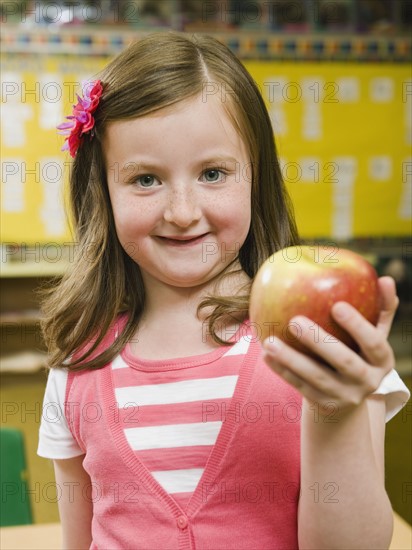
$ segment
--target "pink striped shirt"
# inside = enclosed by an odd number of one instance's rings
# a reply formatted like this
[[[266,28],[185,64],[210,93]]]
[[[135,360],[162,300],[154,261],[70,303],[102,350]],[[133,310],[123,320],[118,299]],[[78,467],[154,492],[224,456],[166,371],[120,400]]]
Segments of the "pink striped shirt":
[[[68,374],[64,369],[53,370],[50,374],[45,396],[38,453],[49,458],[68,458],[85,453],[83,464],[91,479],[94,490],[92,531],[93,541],[91,548],[178,549],[200,548],[204,550],[229,549],[297,549],[297,508],[299,488],[299,446],[300,394],[267,368],[260,356],[260,345],[250,336],[249,325],[245,322],[234,338],[234,344],[199,356],[159,361],[140,360],[132,355],[128,345],[112,363],[98,370]],[[408,397],[408,392],[394,370],[384,380],[377,392],[386,395],[387,419],[397,412]],[[102,345],[109,345],[107,337]]]

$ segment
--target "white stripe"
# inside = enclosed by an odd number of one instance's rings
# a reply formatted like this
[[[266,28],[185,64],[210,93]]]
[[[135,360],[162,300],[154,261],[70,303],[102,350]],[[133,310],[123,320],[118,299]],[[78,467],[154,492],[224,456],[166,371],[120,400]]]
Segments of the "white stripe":
[[[112,362],[112,369],[128,368],[128,364],[125,362],[121,356],[122,355],[118,355]]]
[[[247,353],[251,340],[254,337],[250,336],[243,336],[240,340],[227,351],[223,356],[223,357],[233,355],[243,355]]]
[[[182,403],[233,397],[238,375],[233,375],[207,379],[184,380],[184,381],[161,384],[116,388],[115,393],[118,406],[121,408],[128,406],[162,405],[176,403]]]
[[[195,468],[193,469],[187,469],[164,471],[155,471],[151,473],[161,486],[169,493],[194,492],[205,469]]]
[[[183,446],[210,445],[214,445],[216,441],[222,422],[217,420],[216,422],[165,425],[150,427],[128,428],[124,430],[127,441],[133,450],[143,450],[165,448],[173,448]]]

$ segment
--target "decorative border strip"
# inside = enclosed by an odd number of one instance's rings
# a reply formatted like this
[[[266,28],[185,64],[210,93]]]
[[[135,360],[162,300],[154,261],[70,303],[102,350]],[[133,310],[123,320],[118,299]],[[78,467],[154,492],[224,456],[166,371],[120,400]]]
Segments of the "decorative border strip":
[[[385,61],[408,62],[412,61],[412,40],[408,37],[379,37],[368,35],[343,35],[339,36],[323,35],[297,35],[250,33],[246,31],[242,33],[209,33],[225,44],[239,57],[243,59],[315,60],[358,61]],[[26,31],[10,25],[3,25],[0,40],[1,51],[5,53],[35,53],[51,55],[56,54],[97,55],[110,56],[119,53],[131,42],[149,33],[147,32],[119,31],[96,29],[62,29],[58,31],[51,31],[47,29],[37,29]]]

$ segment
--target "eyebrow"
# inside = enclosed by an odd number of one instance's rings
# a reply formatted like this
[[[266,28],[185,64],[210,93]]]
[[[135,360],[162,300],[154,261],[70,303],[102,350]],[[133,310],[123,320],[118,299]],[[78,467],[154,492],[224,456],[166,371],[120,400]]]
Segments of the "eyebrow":
[[[120,173],[125,172],[130,172],[132,168],[137,168],[147,170],[154,169],[157,167],[153,164],[148,163],[133,161],[129,161],[125,163],[124,163],[123,167],[120,169]]]
[[[240,161],[230,156],[213,156],[202,161],[202,164],[209,164],[225,162],[233,163],[237,163]]]
[[[138,168],[142,170],[155,170],[161,167],[153,163],[142,162],[136,161],[127,161],[120,170],[121,173],[126,172],[130,172],[132,168]],[[213,157],[206,158],[200,161],[200,164],[205,165],[219,164],[224,162],[236,164],[240,161],[230,156],[211,156]]]

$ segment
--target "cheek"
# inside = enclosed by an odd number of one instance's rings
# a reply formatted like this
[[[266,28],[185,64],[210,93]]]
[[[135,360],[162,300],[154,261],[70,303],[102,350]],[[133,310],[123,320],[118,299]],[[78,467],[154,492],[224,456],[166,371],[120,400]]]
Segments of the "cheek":
[[[140,237],[149,232],[152,227],[154,216],[154,209],[136,203],[128,197],[112,197],[112,206],[116,229],[120,241],[122,242],[126,239],[131,240],[136,240]]]
[[[245,193],[231,195],[219,201],[213,209],[212,215],[215,226],[219,228],[219,237],[220,245],[225,250],[239,250],[243,244],[249,231],[251,220],[251,212],[250,195],[245,189]]]
[[[117,198],[112,199],[112,207],[113,215],[115,223],[116,230],[120,241],[122,241],[125,235],[130,228],[131,222],[130,208],[129,210],[126,205],[122,201]]]
[[[137,263],[140,263],[142,249],[144,250],[146,241],[144,239],[147,235],[149,231],[149,226],[145,223],[145,219],[134,209],[124,204],[123,207],[115,207],[114,212],[114,218],[117,237],[122,247],[131,259]]]
[[[251,199],[249,187],[238,187],[226,196],[221,198],[214,207],[214,216],[219,219],[222,227],[224,227],[228,230],[235,229],[243,233],[245,226],[249,229],[251,217]]]

